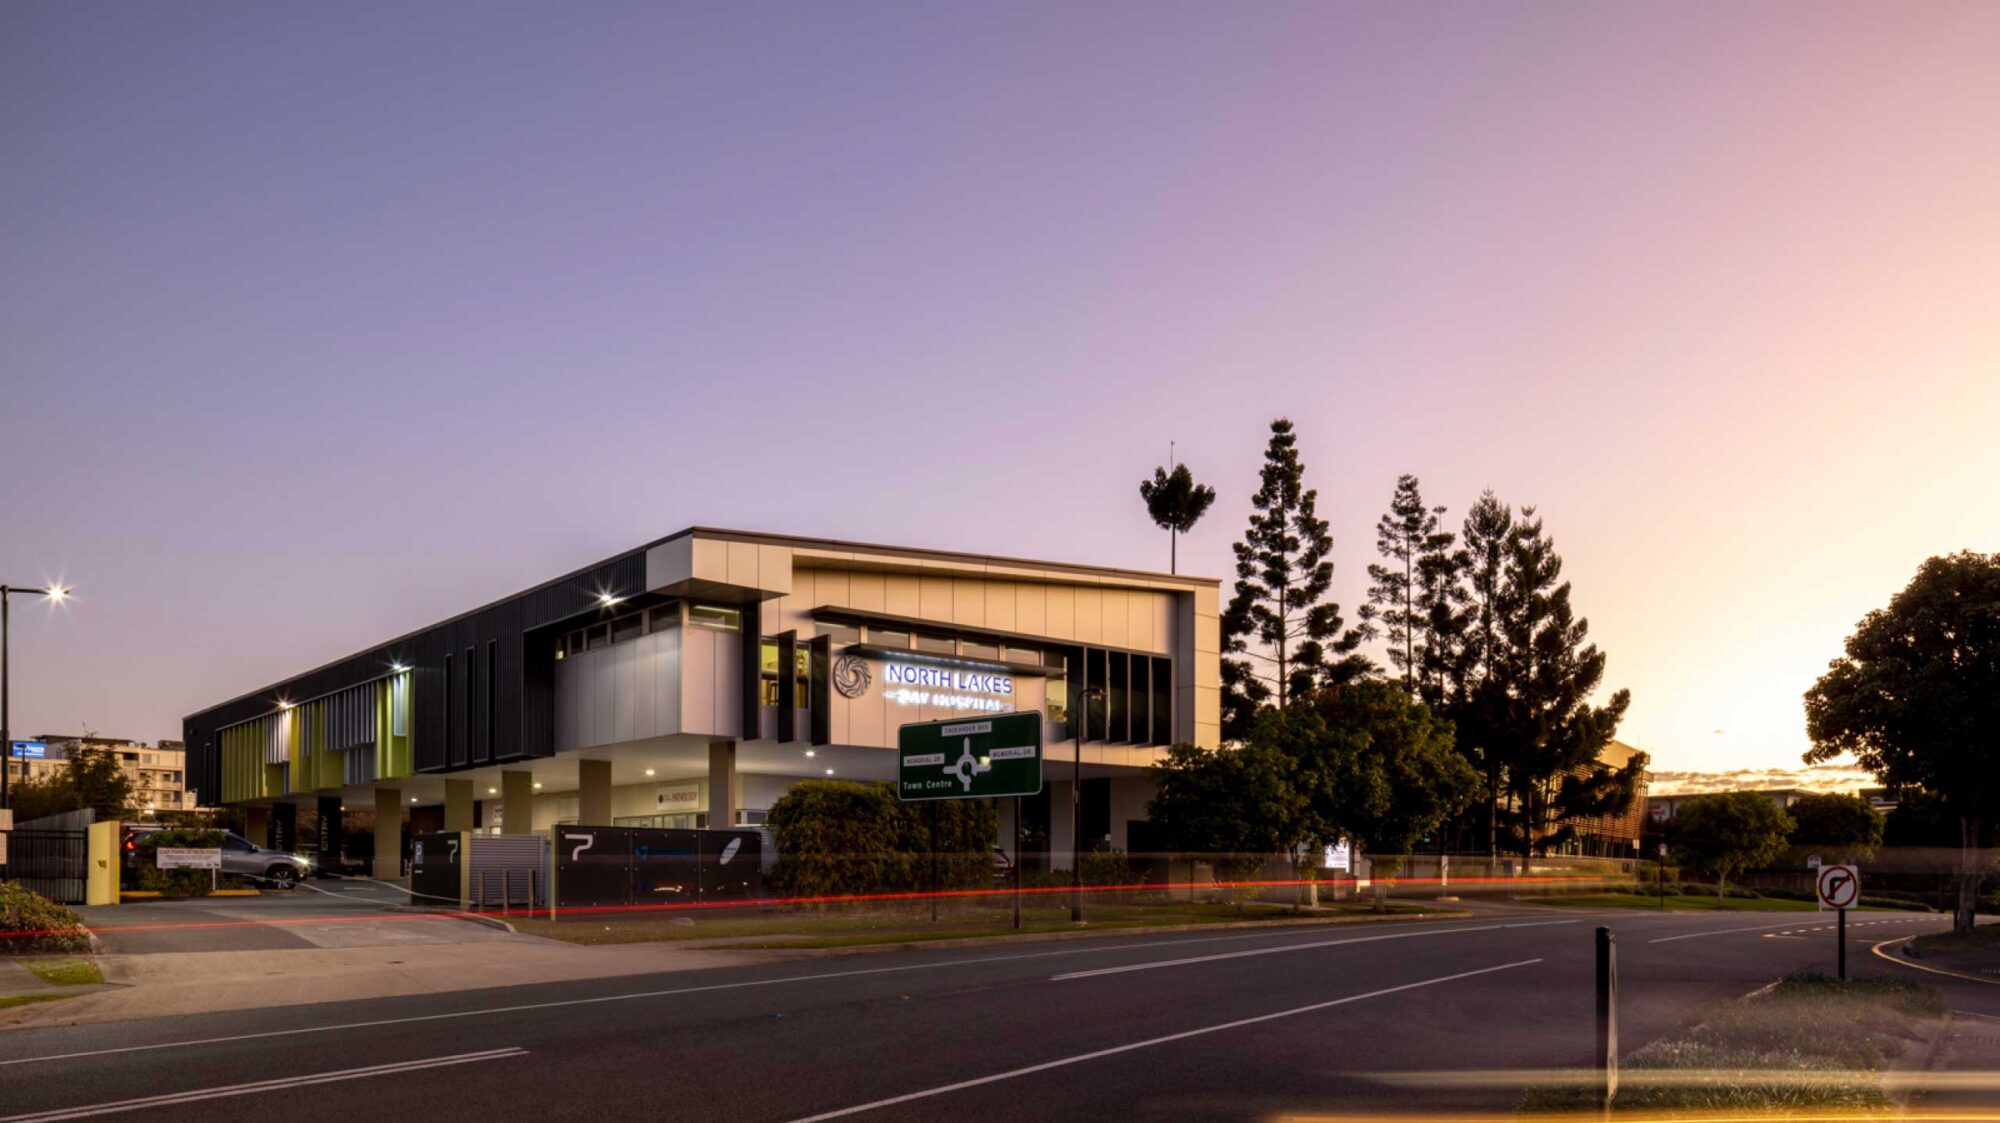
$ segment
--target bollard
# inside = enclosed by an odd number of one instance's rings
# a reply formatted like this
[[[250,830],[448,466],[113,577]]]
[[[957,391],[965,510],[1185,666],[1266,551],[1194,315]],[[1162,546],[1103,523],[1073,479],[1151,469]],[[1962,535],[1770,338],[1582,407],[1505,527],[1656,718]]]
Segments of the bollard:
[[[1600,1112],[1608,1117],[1618,1086],[1617,975],[1615,938],[1610,928],[1598,926],[1595,933],[1596,964],[1596,1062],[1602,1073],[1599,1101]]]

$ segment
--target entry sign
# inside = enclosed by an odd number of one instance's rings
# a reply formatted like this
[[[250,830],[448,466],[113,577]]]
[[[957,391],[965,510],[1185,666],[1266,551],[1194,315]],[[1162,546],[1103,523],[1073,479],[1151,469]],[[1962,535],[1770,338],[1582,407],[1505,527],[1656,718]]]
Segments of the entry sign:
[[[1034,712],[906,724],[899,727],[899,797],[906,802],[1036,795],[1042,788],[1042,714]]]
[[[184,868],[207,869],[220,869],[222,851],[218,848],[177,848],[159,847],[156,851],[158,869]]]
[[[1855,908],[1858,903],[1860,884],[1858,867],[1851,865],[1823,865],[1820,870],[1817,883],[1817,892],[1820,903],[1826,908],[1844,910]]]

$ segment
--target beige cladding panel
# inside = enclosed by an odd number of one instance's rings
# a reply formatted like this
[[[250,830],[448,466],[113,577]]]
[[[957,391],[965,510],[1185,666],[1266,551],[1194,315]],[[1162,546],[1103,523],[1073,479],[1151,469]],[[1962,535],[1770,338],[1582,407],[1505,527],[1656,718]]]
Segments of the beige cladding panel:
[[[1086,587],[1075,589],[1073,593],[1074,614],[1073,635],[1078,642],[1089,644],[1103,644],[1103,594],[1101,590]]]
[[[919,597],[919,585],[917,576],[903,574],[887,574],[886,579],[885,613],[893,616],[914,617],[922,615]]]
[[[955,624],[968,627],[987,627],[987,582],[979,579],[965,578],[955,578],[951,580],[952,594],[952,610],[948,618]]]
[[[985,626],[999,631],[1018,632],[1016,605],[1018,585],[1010,581],[991,581],[985,583]]]
[[[1048,630],[1048,599],[1049,587],[1038,583],[1022,583],[1015,586],[1015,596],[1016,630],[1025,634],[1052,635]]]

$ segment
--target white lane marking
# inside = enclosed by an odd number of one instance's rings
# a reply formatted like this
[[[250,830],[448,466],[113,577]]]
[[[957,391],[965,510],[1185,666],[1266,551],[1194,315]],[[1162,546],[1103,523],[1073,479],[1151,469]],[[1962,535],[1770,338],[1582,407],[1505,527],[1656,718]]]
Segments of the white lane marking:
[[[1269,938],[1292,934],[1290,929],[1264,930],[1230,935],[1154,941],[1141,945],[1115,943],[1026,953],[802,975],[534,1003],[268,1031],[26,1057],[0,1059],[0,1068],[16,1065],[177,1048],[503,1014],[794,983],[1067,956]]]
[[[1178,966],[1393,939],[1440,935],[1574,923],[1579,921],[1562,920],[1395,933],[1293,944],[1276,947],[1181,958],[1074,972],[1053,976],[1050,981],[1064,981],[1137,971]]]
[[[45,1123],[163,1107],[266,1092],[288,1090],[321,1084],[404,1073],[527,1055],[527,1051],[517,1046],[498,1049],[238,1084],[0,1117],[0,1123]]]
[[[1542,959],[1536,958],[1424,980],[1276,1012],[1166,1035],[1063,1058],[801,1118],[791,1123],[815,1123],[936,1096],[1159,1045],[1317,1011],[1392,994],[1540,963]]]
[[[1657,943],[1745,932],[1784,928],[1795,928],[1799,923],[1797,919],[1783,923],[1744,927],[1682,934],[1651,939],[1647,943]],[[1893,921],[1885,920],[1878,923],[1894,923],[1946,919],[1935,916],[1914,916],[1907,918],[1898,918]]]

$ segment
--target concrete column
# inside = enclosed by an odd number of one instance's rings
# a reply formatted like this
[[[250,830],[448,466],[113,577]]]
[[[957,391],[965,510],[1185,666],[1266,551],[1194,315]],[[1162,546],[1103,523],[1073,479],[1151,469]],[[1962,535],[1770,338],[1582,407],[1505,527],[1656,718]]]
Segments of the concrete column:
[[[257,845],[267,845],[270,829],[270,808],[262,806],[245,807],[245,824],[243,838]]]
[[[344,845],[344,833],[342,817],[342,798],[338,796],[322,796],[317,797],[319,828],[317,855],[321,869],[330,867],[341,853]]]
[[[1071,868],[1074,836],[1073,819],[1075,812],[1072,801],[1073,784],[1066,780],[1048,782],[1047,787],[1050,793],[1050,849],[1049,860],[1051,869],[1067,870]]]
[[[469,780],[458,780],[446,779],[445,784],[444,817],[444,828],[445,832],[469,831],[474,828],[474,784]]]
[[[533,818],[533,774],[526,771],[503,771],[502,776],[502,829],[509,834],[532,834],[536,827]]]
[[[402,875],[401,852],[404,811],[400,788],[378,786],[373,790],[375,818],[374,832],[373,875],[378,881],[398,878]]]
[[[297,805],[290,802],[278,802],[272,806],[269,831],[265,845],[270,849],[282,852],[292,852],[296,847],[296,821]]]
[[[725,829],[735,826],[735,812],[741,807],[741,787],[736,765],[737,743],[730,741],[717,741],[709,745],[708,828],[713,829]]]
[[[611,779],[612,767],[610,761],[580,760],[578,764],[579,772],[579,788],[578,825],[611,825]]]

